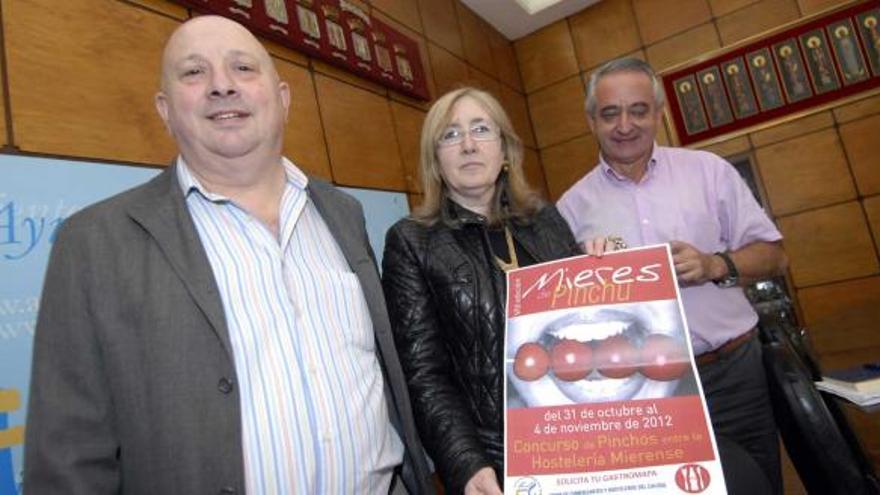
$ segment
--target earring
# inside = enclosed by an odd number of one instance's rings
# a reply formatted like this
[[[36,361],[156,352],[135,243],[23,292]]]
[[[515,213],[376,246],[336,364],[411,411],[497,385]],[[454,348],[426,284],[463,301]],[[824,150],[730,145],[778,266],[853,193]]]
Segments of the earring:
[[[506,173],[507,171],[508,173],[510,169],[509,164],[506,160],[502,164],[502,170]]]

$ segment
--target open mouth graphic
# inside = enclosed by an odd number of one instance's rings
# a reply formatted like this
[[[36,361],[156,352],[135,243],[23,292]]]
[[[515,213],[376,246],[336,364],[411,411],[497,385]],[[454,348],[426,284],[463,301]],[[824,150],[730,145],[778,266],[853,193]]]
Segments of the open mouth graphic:
[[[542,406],[662,397],[672,394],[681,378],[691,370],[681,321],[674,301],[657,301],[649,303],[619,305],[614,308],[584,308],[550,319],[528,322],[511,322],[507,354],[510,382],[513,386],[508,395],[514,394],[528,406]]]

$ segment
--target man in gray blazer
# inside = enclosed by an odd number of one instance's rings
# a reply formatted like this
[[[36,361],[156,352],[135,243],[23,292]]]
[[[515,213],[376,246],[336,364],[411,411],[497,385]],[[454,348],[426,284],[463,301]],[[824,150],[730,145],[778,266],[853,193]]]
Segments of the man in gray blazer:
[[[245,28],[222,17],[206,16],[185,22],[169,39],[164,53],[161,89],[155,106],[181,151],[174,164],[152,181],[75,214],[64,224],[51,254],[35,336],[33,370],[25,445],[25,492],[32,495],[63,494],[412,493],[431,493],[430,475],[413,422],[406,386],[393,343],[374,257],[368,245],[362,210],[355,200],[322,181],[307,177],[280,153],[290,98],[288,85],[281,81],[267,52]]]

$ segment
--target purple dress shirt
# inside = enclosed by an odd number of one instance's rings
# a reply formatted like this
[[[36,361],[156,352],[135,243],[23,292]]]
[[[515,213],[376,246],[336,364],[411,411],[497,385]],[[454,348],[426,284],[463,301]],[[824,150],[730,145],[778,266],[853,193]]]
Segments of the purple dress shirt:
[[[783,237],[754,198],[750,190],[734,168],[722,158],[708,152],[655,146],[646,173],[637,184],[613,171],[604,160],[567,191],[559,200],[557,206],[578,240],[584,241],[600,236],[621,236],[629,247],[656,244],[676,240],[687,242],[702,252],[734,251],[750,243],[758,241],[778,241]],[[720,288],[711,282],[683,288],[680,292],[696,355],[715,349],[752,328],[758,318],[740,287]]]

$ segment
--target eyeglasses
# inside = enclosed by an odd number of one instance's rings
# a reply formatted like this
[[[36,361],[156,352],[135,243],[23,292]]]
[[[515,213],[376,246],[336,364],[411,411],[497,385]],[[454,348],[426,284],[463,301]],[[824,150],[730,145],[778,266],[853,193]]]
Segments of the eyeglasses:
[[[472,140],[481,142],[494,140],[500,138],[500,133],[498,129],[486,123],[477,123],[468,128],[466,131],[458,127],[450,127],[444,130],[436,142],[439,147],[446,147],[456,145],[463,142],[467,133]]]

